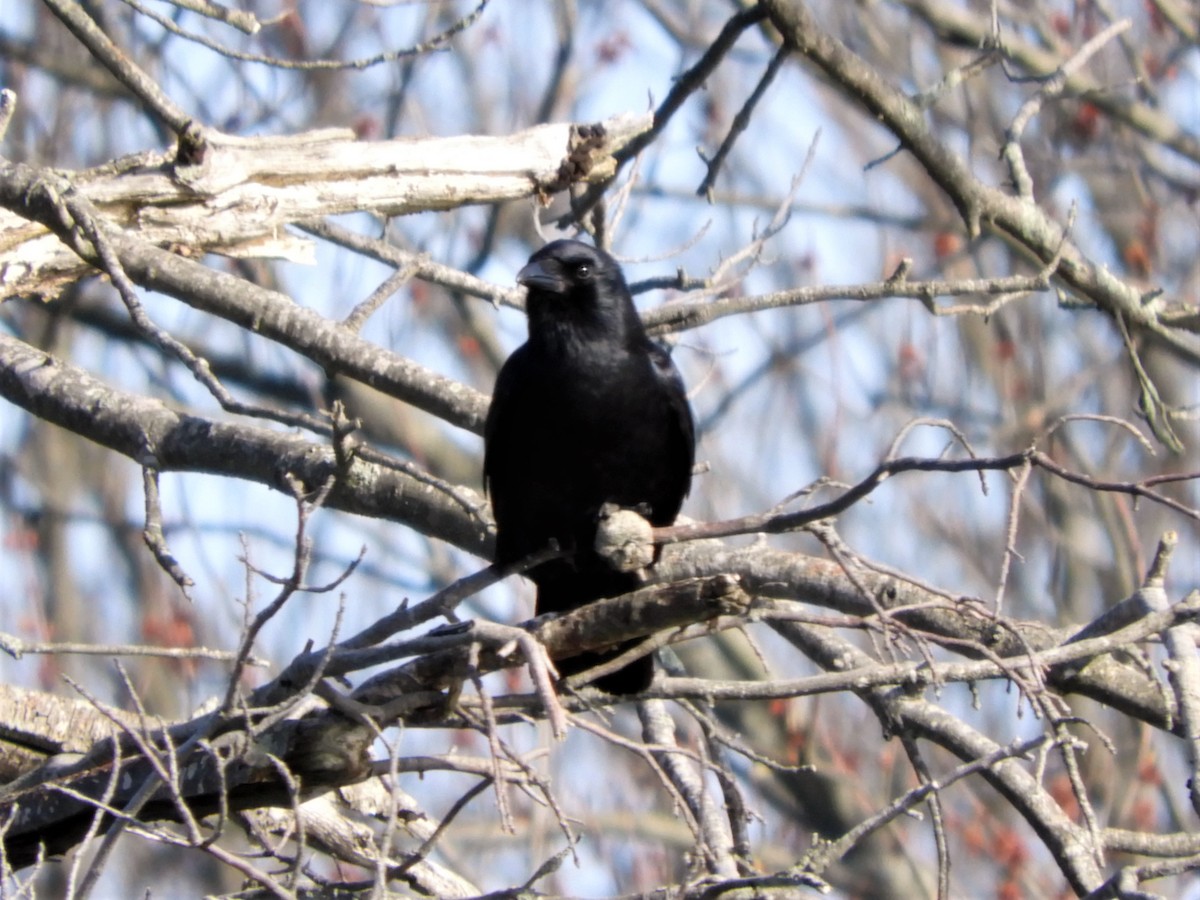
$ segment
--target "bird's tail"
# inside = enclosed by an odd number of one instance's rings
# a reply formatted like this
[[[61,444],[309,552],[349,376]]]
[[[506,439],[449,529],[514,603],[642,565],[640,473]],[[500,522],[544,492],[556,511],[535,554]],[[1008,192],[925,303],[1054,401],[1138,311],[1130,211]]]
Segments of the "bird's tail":
[[[539,615],[551,612],[565,612],[601,598],[620,595],[637,587],[637,577],[613,571],[580,573],[574,571],[563,577],[539,579],[536,610]],[[610,694],[625,695],[640,693],[649,687],[654,673],[653,655],[649,654],[634,661],[618,670],[599,677],[591,683]],[[640,640],[631,640],[601,651],[589,651],[555,660],[555,664],[562,677],[578,674],[616,658],[637,644]]]
[[[591,684],[610,694],[617,695],[628,695],[640,693],[648,688],[652,680],[654,671],[653,654],[639,658],[615,671],[595,679]],[[554,660],[560,674],[564,677],[583,672],[617,657],[637,644],[637,640],[626,642],[608,650],[596,652],[586,652],[567,658]]]

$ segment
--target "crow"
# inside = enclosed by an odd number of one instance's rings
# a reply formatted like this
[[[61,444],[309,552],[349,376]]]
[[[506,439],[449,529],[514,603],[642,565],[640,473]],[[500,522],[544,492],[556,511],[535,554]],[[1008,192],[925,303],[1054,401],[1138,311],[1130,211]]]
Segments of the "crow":
[[[609,254],[576,240],[557,240],[536,251],[516,279],[527,288],[528,340],[509,357],[499,372],[485,427],[484,484],[492,503],[497,530],[496,563],[511,565],[555,541],[565,555],[526,572],[537,587],[536,614],[567,611],[596,600],[626,593],[638,587],[638,574],[613,570],[593,549],[601,506],[608,504],[636,510],[657,527],[673,523],[689,490],[694,459],[695,429],[681,376],[665,350],[647,336],[619,266]],[[648,655],[594,682],[609,694],[631,694],[647,689],[653,676],[653,659]],[[636,641],[603,651],[584,653],[555,661],[563,677],[612,659]]]

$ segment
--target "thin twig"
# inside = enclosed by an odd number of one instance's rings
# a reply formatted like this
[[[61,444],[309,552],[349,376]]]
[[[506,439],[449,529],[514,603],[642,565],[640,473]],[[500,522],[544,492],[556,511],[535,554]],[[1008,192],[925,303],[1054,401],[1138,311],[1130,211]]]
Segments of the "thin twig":
[[[1124,19],[1113,23],[1091,38],[1046,81],[1041,88],[1024,103],[1014,117],[1006,133],[1006,140],[1001,154],[1007,163],[1018,196],[1029,201],[1033,201],[1033,183],[1025,164],[1019,141],[1026,126],[1040,110],[1045,101],[1062,93],[1066,87],[1071,76],[1085,65],[1087,61],[1107,43],[1131,27],[1131,20]]]
[[[472,11],[435,36],[402,49],[389,51],[371,56],[342,61],[330,59],[306,60],[291,60],[239,51],[197,33],[184,30],[170,18],[149,9],[136,0],[121,0],[140,14],[151,19],[168,31],[231,59],[262,64],[281,69],[305,71],[336,71],[352,69],[362,69],[393,62],[433,51],[447,45],[452,38],[469,28],[479,17],[490,0],[480,0]]]
[[[760,4],[755,4],[738,12],[727,21],[718,35],[707,47],[700,59],[689,69],[676,78],[664,101],[655,110],[653,127],[638,136],[614,155],[618,170],[656,140],[689,96],[702,88],[711,74],[732,48],[742,33],[764,19],[768,11]],[[606,182],[593,185],[579,198],[572,202],[572,211],[557,222],[560,228],[567,228],[574,222],[582,221],[592,207],[603,197],[611,183],[609,178]]]
[[[45,4],[101,64],[105,66],[144,106],[148,112],[175,134],[182,134],[193,119],[163,92],[157,81],[137,66],[104,32],[80,3],[69,0],[44,0]]]
[[[1021,558],[1016,546],[1016,539],[1025,489],[1033,468],[1031,461],[1027,461],[1018,470],[1013,483],[1005,532],[1005,547],[996,589],[993,610],[994,617],[999,619],[1013,559]]]
[[[149,657],[169,659],[200,659],[223,662],[235,661],[238,657],[237,652],[202,648],[164,647],[144,645],[114,645],[68,642],[32,642],[0,631],[0,650],[18,659],[27,654],[79,655],[110,657]],[[269,660],[251,656],[246,659],[246,665],[261,667],[270,665]]]
[[[896,799],[834,841],[820,843],[810,851],[798,868],[820,875],[833,862],[840,859],[863,839],[910,809],[965,777],[984,771],[1003,761],[1021,757],[1049,743],[1050,738],[1044,734],[1033,739],[1014,743],[997,749],[985,756],[960,765],[940,779],[926,781]]]
[[[163,530],[162,513],[159,491],[159,474],[157,469],[151,465],[142,466],[145,514],[145,525],[143,531],[143,540],[160,566],[178,586],[186,599],[192,600],[189,590],[196,583],[184,570],[168,546]]]
[[[791,54],[791,48],[786,45],[781,45],[749,97],[734,117],[727,134],[717,152],[707,163],[707,172],[696,193],[712,202],[711,193],[720,169],[737,139],[748,127],[753,112],[787,59]]]

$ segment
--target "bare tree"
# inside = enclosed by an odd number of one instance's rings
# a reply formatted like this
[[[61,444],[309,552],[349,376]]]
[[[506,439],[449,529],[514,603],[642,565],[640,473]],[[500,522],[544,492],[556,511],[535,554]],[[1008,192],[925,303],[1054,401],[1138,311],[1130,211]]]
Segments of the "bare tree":
[[[850,4],[817,0],[214,4],[25,0],[0,11],[0,509],[0,895],[471,896],[870,897],[1182,897],[1200,869],[1200,591],[1200,378],[1200,129],[1197,7],[1187,0]],[[524,331],[514,271],[545,238],[584,233],[622,260],[651,332],[671,345],[692,389],[702,460],[683,519],[648,538],[664,548],[637,592],[534,621],[520,570],[491,567],[492,522],[479,477],[482,424],[495,371]],[[599,670],[556,682],[552,659],[636,639],[660,664],[650,691],[620,703],[587,685]],[[647,549],[637,530],[606,534],[615,555]]]

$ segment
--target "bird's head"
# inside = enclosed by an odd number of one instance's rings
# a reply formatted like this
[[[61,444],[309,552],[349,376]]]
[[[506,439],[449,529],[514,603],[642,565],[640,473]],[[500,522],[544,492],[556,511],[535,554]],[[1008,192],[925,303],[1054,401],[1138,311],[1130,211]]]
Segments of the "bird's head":
[[[535,253],[517,275],[517,282],[528,288],[527,310],[531,337],[552,338],[557,335],[579,338],[591,334],[599,337],[622,338],[641,333],[641,325],[619,265],[610,255],[592,246],[573,240],[558,240],[546,245]]]

